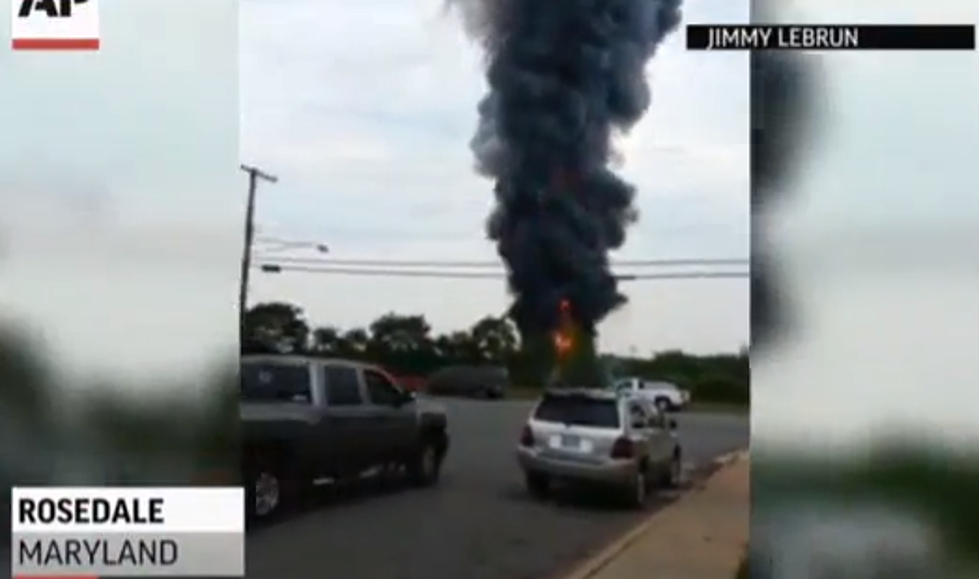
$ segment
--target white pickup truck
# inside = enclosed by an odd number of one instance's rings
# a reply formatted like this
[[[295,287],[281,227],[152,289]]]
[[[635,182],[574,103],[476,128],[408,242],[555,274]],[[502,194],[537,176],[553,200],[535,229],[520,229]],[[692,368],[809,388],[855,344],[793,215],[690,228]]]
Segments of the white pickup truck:
[[[617,380],[614,385],[616,391],[628,390],[643,398],[647,399],[663,412],[670,411],[676,412],[682,410],[690,403],[691,395],[689,391],[681,389],[676,384],[660,381],[651,381],[635,377],[630,377]]]

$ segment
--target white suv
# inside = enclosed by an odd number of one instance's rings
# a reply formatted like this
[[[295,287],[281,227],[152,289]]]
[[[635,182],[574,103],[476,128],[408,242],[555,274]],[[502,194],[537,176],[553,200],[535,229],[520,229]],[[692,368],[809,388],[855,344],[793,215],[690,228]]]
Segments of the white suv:
[[[631,507],[642,508],[646,503],[647,493],[655,487],[678,487],[682,476],[682,453],[675,421],[666,417],[643,399],[606,390],[563,389],[547,391],[531,413],[521,435],[517,450],[518,462],[524,474],[527,488],[533,496],[544,497],[554,482],[594,484],[618,490]]]
[[[683,409],[690,403],[691,395],[689,391],[681,389],[673,383],[658,381],[650,381],[634,377],[617,380],[613,389],[620,393],[627,391],[653,404],[662,412],[671,411],[675,412]]]

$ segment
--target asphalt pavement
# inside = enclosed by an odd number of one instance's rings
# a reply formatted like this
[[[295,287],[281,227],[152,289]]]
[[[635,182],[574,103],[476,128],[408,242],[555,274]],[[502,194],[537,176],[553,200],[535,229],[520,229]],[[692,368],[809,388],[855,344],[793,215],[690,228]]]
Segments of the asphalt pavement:
[[[447,400],[452,446],[440,485],[420,490],[380,483],[360,485],[356,488],[318,493],[303,509],[283,521],[250,533],[247,546],[247,572],[250,579],[280,579],[286,577],[355,577],[359,579],[420,579],[434,577],[465,577],[469,579],[554,579],[634,525],[643,514],[614,508],[603,501],[580,496],[542,504],[527,498],[512,452],[530,405],[526,402]],[[749,429],[747,416],[690,413],[677,415],[688,464],[692,469],[708,464],[713,458],[748,446]]]

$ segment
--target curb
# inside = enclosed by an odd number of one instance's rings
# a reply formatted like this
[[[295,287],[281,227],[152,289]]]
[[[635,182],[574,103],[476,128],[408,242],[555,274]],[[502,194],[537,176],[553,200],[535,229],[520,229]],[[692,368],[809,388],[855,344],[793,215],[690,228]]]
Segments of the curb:
[[[599,573],[622,553],[639,540],[653,523],[658,512],[654,512],[647,516],[633,527],[607,545],[598,553],[579,565],[572,572],[561,575],[556,579],[589,579]],[[749,452],[746,448],[724,454],[712,460],[711,465],[719,469],[738,461],[748,456]],[[699,484],[696,489],[703,488]],[[677,502],[683,501],[681,497]]]

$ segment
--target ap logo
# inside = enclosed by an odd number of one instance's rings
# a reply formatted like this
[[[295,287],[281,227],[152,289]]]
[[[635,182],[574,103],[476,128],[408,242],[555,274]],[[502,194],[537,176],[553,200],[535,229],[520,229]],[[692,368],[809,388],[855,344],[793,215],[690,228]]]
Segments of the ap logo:
[[[11,36],[13,50],[99,50],[100,40],[97,0],[12,0]]]

